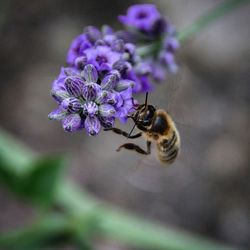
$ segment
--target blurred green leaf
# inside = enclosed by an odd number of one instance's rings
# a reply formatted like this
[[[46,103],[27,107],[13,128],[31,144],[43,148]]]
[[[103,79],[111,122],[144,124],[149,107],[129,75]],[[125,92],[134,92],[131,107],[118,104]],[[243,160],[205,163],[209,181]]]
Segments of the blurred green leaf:
[[[12,136],[6,132],[4,130],[0,129],[0,168],[6,172],[12,173],[16,176],[23,176],[29,173],[32,169],[32,162],[36,160],[37,157],[35,153],[34,153],[21,143]]]
[[[25,228],[16,229],[10,232],[2,233],[0,236],[0,249],[17,250],[25,250],[52,249],[56,248],[48,248],[45,246],[53,245],[57,243],[60,239],[64,239],[66,235],[71,235],[71,233],[67,218],[59,214],[51,213],[53,214],[46,214],[46,217],[39,218],[36,222],[31,225],[24,227]]]
[[[10,190],[16,194],[40,205],[49,205],[53,200],[59,179],[62,173],[62,168],[64,164],[64,159],[60,156],[52,156],[38,157],[18,142],[11,136],[0,130],[0,181],[6,185]]]
[[[51,203],[54,199],[55,192],[57,187],[58,181],[61,175],[61,169],[64,164],[64,160],[60,157],[46,157],[39,160],[33,164],[33,171],[21,181],[23,182],[19,184],[19,190],[22,195],[32,201],[43,205],[47,205]]]

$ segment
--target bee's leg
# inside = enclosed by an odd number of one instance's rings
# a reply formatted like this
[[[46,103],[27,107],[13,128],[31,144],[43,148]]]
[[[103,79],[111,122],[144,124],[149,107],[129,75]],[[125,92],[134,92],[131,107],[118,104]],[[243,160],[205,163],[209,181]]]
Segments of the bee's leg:
[[[104,131],[107,131],[112,130],[114,133],[122,135],[127,138],[132,139],[140,137],[142,134],[141,132],[138,133],[134,135],[130,135],[130,137],[128,133],[118,128],[105,128]]]
[[[147,155],[151,153],[151,142],[149,141],[147,141],[147,151],[146,151],[139,146],[133,143],[126,143],[120,146],[116,151],[120,151],[122,147],[123,148],[130,150],[133,150],[141,154]]]

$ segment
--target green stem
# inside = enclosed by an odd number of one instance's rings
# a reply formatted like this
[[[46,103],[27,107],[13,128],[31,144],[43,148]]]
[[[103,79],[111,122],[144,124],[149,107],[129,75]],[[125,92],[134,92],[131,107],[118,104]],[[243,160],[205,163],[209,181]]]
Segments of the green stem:
[[[86,232],[92,231],[94,236],[95,235],[103,236],[114,240],[118,240],[128,244],[129,245],[146,249],[154,249],[189,250],[233,250],[233,248],[227,247],[221,244],[191,234],[169,229],[158,224],[141,219],[136,216],[133,216],[121,210],[112,207],[102,202],[96,200],[77,188],[73,183],[64,181],[64,185],[58,189],[57,198],[57,204],[61,205],[71,212],[74,211],[72,215],[76,217],[77,226],[79,231]]]
[[[50,214],[45,217],[39,219],[33,224],[24,228],[12,231],[8,233],[2,233],[0,237],[0,244],[1,248],[8,249],[35,249],[40,243],[44,243],[44,241],[53,238],[53,236],[64,234],[69,231],[69,228],[67,219],[65,216],[54,214]]]
[[[119,240],[131,246],[139,247],[144,249],[181,250],[235,250],[234,248],[228,247],[203,238],[186,233],[164,227],[152,222],[146,221],[137,217],[130,215],[123,211],[116,209],[94,199],[88,195],[87,196],[73,184],[68,181],[58,191],[58,199],[57,201],[59,205],[65,205],[72,217],[69,221],[65,216],[55,214],[49,215],[42,220],[37,221],[35,224],[26,228],[12,232],[0,235],[0,246],[10,249],[37,249],[32,248],[57,235],[63,235],[69,232],[81,235],[84,243],[86,238],[90,239],[96,235],[108,238],[114,240]],[[87,197],[91,198],[89,201]],[[90,210],[90,203],[92,207]]]
[[[196,19],[194,23],[189,26],[179,33],[178,38],[179,42],[183,42],[188,39],[195,34],[203,30],[208,26],[239,6],[244,3],[250,1],[248,0],[227,0],[223,2],[223,3],[209,11],[207,14],[203,15],[197,19]]]
[[[71,235],[77,239],[81,238],[85,243],[96,236],[100,236],[115,240],[119,240],[132,246],[140,247],[144,249],[199,250],[226,250],[234,249],[198,236],[164,227],[156,223],[144,220],[113,207],[93,197],[65,178],[61,178],[58,183],[54,199],[54,205],[60,208],[64,213],[59,215],[55,214],[48,214],[34,224],[26,228],[12,232],[0,235],[0,249],[29,249],[25,246],[36,245],[51,237],[62,235]],[[17,168],[12,168],[16,163],[21,177],[27,170],[24,164],[25,162],[29,165],[36,158],[33,153],[23,146],[18,146],[19,143],[6,133],[0,130],[0,168],[2,159],[6,168],[11,172],[15,172]],[[24,155],[16,152],[25,152]],[[19,247],[22,242],[23,247]],[[17,160],[14,156],[18,156]]]

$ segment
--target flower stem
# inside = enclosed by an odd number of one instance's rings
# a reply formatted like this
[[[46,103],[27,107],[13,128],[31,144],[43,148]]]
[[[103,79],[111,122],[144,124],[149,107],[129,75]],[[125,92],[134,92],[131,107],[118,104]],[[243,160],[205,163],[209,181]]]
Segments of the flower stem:
[[[64,216],[53,213],[54,214],[48,214],[42,218],[38,219],[35,223],[29,226],[14,230],[10,232],[6,233],[2,233],[0,237],[0,245],[1,249],[30,249],[31,246],[33,249],[42,243],[54,236],[60,235],[64,234],[69,231],[68,222],[67,218]]]
[[[190,25],[178,34],[178,39],[180,42],[184,42],[195,34],[204,29],[208,26],[234,9],[244,3],[248,2],[250,0],[225,0],[223,3],[218,6],[217,6],[204,15],[200,16],[199,18],[195,20],[193,24]]]
[[[92,196],[88,192],[84,191],[65,177],[60,175],[55,192],[53,203],[55,208],[59,209],[59,215],[55,212],[47,213],[32,225],[7,233],[2,233],[0,237],[0,249],[33,249],[38,249],[32,246],[37,246],[51,239],[69,235],[81,244],[82,249],[87,249],[88,242],[92,240],[95,236],[102,237],[113,240],[118,240],[132,246],[139,247],[143,249],[151,249],[194,250],[232,250],[235,248],[227,247],[222,244],[214,242],[199,236],[165,227],[153,222],[150,222],[109,205]],[[26,173],[27,169],[24,163],[29,165],[36,157],[33,152],[26,148],[0,128],[0,175],[3,164],[12,173],[19,169],[20,174]],[[82,241],[79,242],[79,236]],[[16,164],[16,168],[12,167]]]

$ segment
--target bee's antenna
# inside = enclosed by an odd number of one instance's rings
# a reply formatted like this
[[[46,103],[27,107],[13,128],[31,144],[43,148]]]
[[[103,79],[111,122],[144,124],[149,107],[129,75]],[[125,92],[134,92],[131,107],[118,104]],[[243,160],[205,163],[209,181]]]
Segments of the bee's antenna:
[[[134,120],[134,125],[131,130],[127,137],[128,139],[130,137],[132,133],[136,126],[137,122],[138,121],[132,118],[132,116],[128,116],[128,117],[133,119]],[[146,92],[145,101],[145,103],[144,103],[146,110],[147,108],[148,103],[147,105],[148,99],[148,92]]]
[[[134,125],[127,137],[128,138],[129,138],[135,128],[136,124],[135,122]]]
[[[144,103],[145,107],[147,107],[148,97],[148,92],[146,92],[145,101],[145,105]]]

